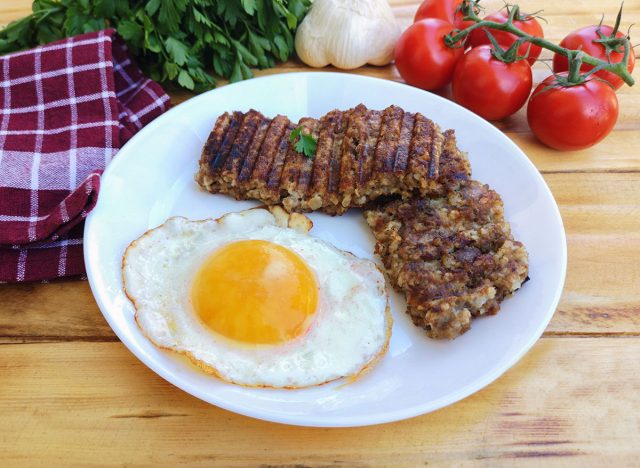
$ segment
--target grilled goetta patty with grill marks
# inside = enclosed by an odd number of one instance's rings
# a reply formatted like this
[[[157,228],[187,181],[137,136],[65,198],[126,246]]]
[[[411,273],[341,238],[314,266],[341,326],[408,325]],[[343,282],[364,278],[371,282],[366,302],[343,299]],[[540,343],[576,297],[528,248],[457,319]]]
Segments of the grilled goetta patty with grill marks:
[[[367,109],[363,104],[346,111],[333,110],[320,119],[302,118],[296,126],[287,118],[280,115],[270,119],[256,111],[225,113],[219,117],[203,149],[196,180],[201,187],[213,193],[225,193],[240,199],[257,199],[269,204],[281,204],[289,211],[310,211],[320,209],[330,214],[342,214],[350,207],[359,207],[381,196],[396,195],[407,198],[413,195],[441,195],[470,176],[470,167],[466,155],[458,150],[453,130],[442,133],[436,124],[419,113],[407,113],[395,105],[381,111]],[[291,132],[300,125],[303,133],[313,135],[317,140],[317,151],[313,159],[298,153],[289,139]]]
[[[416,325],[425,329],[431,338],[454,338],[470,328],[472,316],[497,314],[500,302],[518,289],[527,278],[528,256],[523,244],[513,239],[509,224],[505,221],[501,197],[486,185],[470,180],[442,196],[428,199],[421,198],[383,202],[365,210],[364,215],[376,238],[376,253],[380,255],[393,287],[407,296],[407,311]]]

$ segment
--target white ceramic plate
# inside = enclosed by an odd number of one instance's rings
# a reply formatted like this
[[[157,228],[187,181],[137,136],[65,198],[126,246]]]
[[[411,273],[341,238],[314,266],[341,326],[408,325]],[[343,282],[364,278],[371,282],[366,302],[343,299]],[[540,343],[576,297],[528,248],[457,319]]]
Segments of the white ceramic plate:
[[[237,413],[281,423],[316,426],[356,426],[388,422],[416,416],[456,402],[486,386],[517,362],[540,336],[552,316],[559,301],[566,270],[566,239],[558,209],[542,177],[521,150],[496,128],[460,106],[435,95],[402,84],[355,75],[313,72],[275,75],[238,83],[194,97],[158,118],[129,141],[104,173],[99,202],[88,218],[85,231],[85,259],[90,285],[103,315],[120,339],[141,361],[174,385],[201,399]],[[256,109],[268,116],[283,114],[295,121],[302,116],[318,117],[334,108],[347,109],[360,103],[379,110],[393,103],[413,112],[422,112],[444,128],[455,128],[460,148],[469,152],[474,178],[489,184],[503,196],[506,213],[516,238],[524,242],[530,254],[530,281],[513,297],[504,301],[499,315],[475,320],[470,331],[453,341],[432,341],[404,314],[404,300],[399,294],[392,294],[394,325],[389,351],[373,371],[354,383],[337,382],[305,390],[251,389],[224,383],[198,370],[182,358],[156,348],[141,333],[134,320],[134,308],[123,293],[120,265],[125,246],[149,229],[163,223],[169,216],[180,215],[195,219],[211,218],[257,205],[199,191],[194,181],[200,151],[217,117],[225,111]],[[311,234],[362,257],[373,258],[374,240],[359,211],[354,209],[345,216],[335,217],[312,213],[314,224]]]

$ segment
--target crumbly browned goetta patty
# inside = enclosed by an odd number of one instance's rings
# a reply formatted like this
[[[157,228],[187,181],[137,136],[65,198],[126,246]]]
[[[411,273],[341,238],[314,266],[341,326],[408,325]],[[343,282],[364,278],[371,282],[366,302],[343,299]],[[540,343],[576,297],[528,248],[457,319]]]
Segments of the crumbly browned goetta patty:
[[[454,338],[470,328],[472,316],[497,314],[500,302],[519,288],[527,278],[528,258],[524,245],[512,238],[510,227],[504,218],[503,205],[500,196],[486,185],[470,180],[441,197],[389,201],[366,209],[364,215],[376,238],[376,253],[381,256],[388,275],[395,289],[406,294],[407,311],[416,325],[425,329],[431,338]]]
[[[319,119],[303,118],[296,125],[281,114],[272,119],[256,111],[225,113],[219,117],[203,149],[195,181],[208,192],[229,194],[239,199],[258,199],[269,205],[282,204],[288,212],[322,210],[330,214],[342,214],[350,207],[359,207],[381,196],[399,195],[405,198],[414,195],[440,195],[458,182],[470,176],[468,157],[456,147],[455,133],[451,130],[442,133],[435,123],[419,113],[409,113],[394,105],[381,111],[369,109],[363,105],[344,111],[334,110]],[[308,157],[296,151],[289,137],[298,126],[305,135],[311,135],[318,141],[315,157]]]

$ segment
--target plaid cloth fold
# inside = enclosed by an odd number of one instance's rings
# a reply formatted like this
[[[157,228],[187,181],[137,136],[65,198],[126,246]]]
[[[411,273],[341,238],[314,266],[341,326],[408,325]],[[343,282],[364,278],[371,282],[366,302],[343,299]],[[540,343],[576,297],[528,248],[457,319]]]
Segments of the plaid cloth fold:
[[[145,77],[131,60],[125,46],[112,29],[78,36],[0,58],[0,282],[13,282],[43,280],[83,274],[82,236],[83,220],[96,203],[100,184],[100,174],[121,146],[139,130],[169,107],[169,97],[158,84]]]

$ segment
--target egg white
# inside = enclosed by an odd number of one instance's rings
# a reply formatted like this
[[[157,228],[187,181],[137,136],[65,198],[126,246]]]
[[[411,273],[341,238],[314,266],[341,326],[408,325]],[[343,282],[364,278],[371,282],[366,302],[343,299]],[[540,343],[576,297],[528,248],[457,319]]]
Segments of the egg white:
[[[123,258],[123,276],[125,291],[135,305],[137,323],[145,335],[156,345],[187,355],[196,365],[226,381],[243,385],[283,388],[298,388],[320,384],[343,377],[357,375],[370,366],[386,351],[391,331],[391,320],[384,277],[373,262],[358,258],[327,243],[292,229],[279,226],[271,213],[264,209],[253,209],[238,213],[230,213],[217,220],[192,221],[181,217],[170,218],[162,225],[146,233],[128,247]],[[307,332],[289,341],[274,345],[252,345],[235,341],[216,333],[201,322],[191,304],[190,293],[193,278],[205,259],[218,248],[228,243],[246,239],[264,240],[279,244],[297,253],[315,274],[319,289],[317,310]]]

